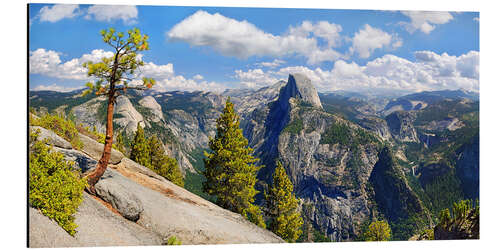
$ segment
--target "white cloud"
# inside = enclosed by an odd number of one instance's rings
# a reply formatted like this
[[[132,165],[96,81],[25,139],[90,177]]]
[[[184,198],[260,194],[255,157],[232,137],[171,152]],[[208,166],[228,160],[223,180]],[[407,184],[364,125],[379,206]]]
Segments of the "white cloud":
[[[245,20],[241,21],[226,17],[217,13],[213,14],[203,11],[198,11],[175,25],[171,30],[166,33],[167,37],[170,41],[179,41],[186,42],[194,46],[208,46],[220,53],[227,56],[232,56],[243,59],[252,56],[273,56],[278,57],[294,55],[299,55],[307,58],[309,64],[315,64],[324,61],[333,61],[339,58],[341,54],[331,49],[332,46],[339,44],[339,37],[338,33],[342,30],[340,25],[323,22],[313,24],[307,21],[303,22],[301,26],[297,27],[290,27],[289,31],[282,36],[267,33]],[[328,46],[319,48],[317,37],[327,40]]]
[[[129,24],[133,24],[137,22],[138,15],[138,11],[136,6],[114,5],[93,5],[88,8],[87,13],[89,13],[85,16],[88,20],[93,18],[98,21],[103,21],[110,22],[116,20],[121,20],[125,23]]]
[[[352,40],[352,47],[350,47],[350,53],[356,53],[362,58],[368,58],[375,49],[390,48],[394,49],[400,47],[402,44],[402,40],[396,35],[392,35],[377,28],[372,27],[368,24],[365,24],[362,29],[356,32]]]
[[[145,65],[141,67],[140,66],[139,71],[140,72],[139,76],[144,76],[151,77],[156,79],[160,79],[172,77],[174,76],[174,71],[172,62],[165,65],[157,65],[151,62],[148,62],[143,64]]]
[[[79,9],[78,5],[74,4],[56,4],[51,7],[47,6],[42,7],[39,12],[38,15],[40,21],[43,22],[47,21],[48,22],[56,22],[62,19],[67,18],[72,18],[78,15],[79,15]]]
[[[244,88],[257,88],[267,86],[277,82],[278,80],[277,78],[273,77],[268,73],[263,73],[265,72],[261,69],[253,69],[248,71],[236,70],[235,73],[235,78],[237,78],[240,82]]]
[[[343,60],[337,60],[331,70],[324,70],[320,68],[311,68],[303,66],[284,67],[276,71],[250,70],[246,72],[236,71],[236,77],[245,73],[261,79],[285,79],[291,73],[301,73],[307,75],[319,91],[349,90],[369,93],[379,91],[413,91],[455,89],[461,88],[474,91],[479,91],[479,52],[471,51],[460,56],[450,56],[445,53],[439,55],[433,52],[425,51],[415,52],[416,62],[388,54],[368,62],[363,67],[353,62],[349,63]],[[256,87],[262,87],[263,83]]]
[[[446,53],[439,55],[433,52],[429,51],[419,51],[415,53],[416,61],[424,62],[431,67],[433,72],[437,75],[445,77],[460,77],[474,79],[479,79],[479,52],[475,51],[470,51],[469,53],[458,56],[451,56]]]
[[[205,91],[218,92],[218,93],[222,92],[227,88],[225,85],[215,82],[202,81],[198,81],[195,79],[186,79],[183,75],[178,75],[169,78],[161,79],[157,80],[157,84],[152,88],[158,91],[171,91],[175,90],[190,91]]]
[[[85,54],[78,58],[72,59],[63,63],[60,58],[60,53],[51,50],[47,50],[40,48],[34,51],[30,51],[29,64],[29,70],[30,74],[38,74],[61,79],[66,79],[83,80],[88,79],[87,74],[87,70],[81,65],[87,61],[92,61],[97,62],[103,57],[109,57],[113,55],[113,53],[102,50],[94,50],[89,54]]]
[[[418,30],[426,34],[428,34],[435,29],[437,25],[448,23],[449,21],[453,20],[453,16],[450,12],[430,11],[402,11],[401,13],[409,17],[411,21],[409,22],[401,22],[399,23],[405,27],[408,32],[412,33]]]
[[[58,85],[54,83],[55,84],[47,85],[39,85],[34,88],[31,89],[34,91],[40,91],[47,90],[61,92],[71,92],[71,91],[83,88],[83,86],[77,87],[71,87]]]
[[[301,25],[296,27],[290,27],[289,32],[292,35],[303,37],[307,37],[312,33],[315,37],[319,37],[327,41],[329,47],[336,47],[340,46],[342,38],[340,34],[342,30],[342,26],[334,23],[330,23],[326,21],[320,21],[316,23],[313,23],[309,21],[303,21]]]
[[[285,63],[285,61],[279,59],[275,59],[271,62],[260,62],[255,64],[256,66],[263,67],[274,68],[279,66]]]
[[[81,65],[85,62],[89,61],[98,62],[101,58],[114,56],[112,52],[102,50],[98,49],[94,50],[89,54],[85,54],[78,58],[73,58],[63,63],[60,57],[61,53],[54,51],[41,48],[30,52],[29,63],[29,74],[37,74],[60,79],[68,79],[86,81],[93,80],[87,76],[87,70]],[[222,91],[226,88],[225,85],[215,82],[211,82],[205,81],[203,76],[199,75],[195,75],[192,79],[187,79],[183,76],[175,74],[174,68],[172,63],[162,65],[158,65],[152,62],[146,62],[136,72],[133,78],[137,79],[130,82],[130,86],[142,84],[140,80],[143,76],[152,77],[158,82],[153,88],[160,91],[175,90],[183,90],[192,91],[197,90],[210,91]],[[34,88],[34,90],[50,90],[66,92],[74,90],[75,88],[53,84],[51,85],[40,85]],[[142,58],[141,53],[137,57]]]

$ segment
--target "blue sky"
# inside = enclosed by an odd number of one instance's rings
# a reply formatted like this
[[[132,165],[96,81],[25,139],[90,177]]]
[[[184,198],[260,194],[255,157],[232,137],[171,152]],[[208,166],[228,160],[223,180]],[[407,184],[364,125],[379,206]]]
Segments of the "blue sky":
[[[87,60],[98,60],[104,56],[110,56],[111,49],[102,42],[99,30],[111,27],[123,32],[136,26],[150,37],[150,50],[142,54],[146,65],[141,72],[145,76],[153,76],[157,81],[156,90],[200,90],[221,91],[227,88],[259,88],[287,78],[288,74],[298,72],[308,75],[320,91],[348,90],[361,92],[386,91],[414,91],[462,88],[479,92],[479,12],[441,12],[293,9],[265,8],[232,8],[140,6],[67,5],[29,4],[30,89],[66,91],[81,87],[89,80],[80,64]]]

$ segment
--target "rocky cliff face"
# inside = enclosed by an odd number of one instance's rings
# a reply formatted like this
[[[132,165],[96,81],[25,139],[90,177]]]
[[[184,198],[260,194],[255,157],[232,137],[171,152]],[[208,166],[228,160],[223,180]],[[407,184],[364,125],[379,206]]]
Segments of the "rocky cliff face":
[[[418,136],[413,124],[416,118],[415,114],[410,112],[401,111],[397,111],[392,113],[385,118],[388,126],[393,137],[394,138],[402,142],[419,142]]]
[[[334,115],[324,112],[318,103],[317,94],[309,80],[299,75],[290,75],[288,82],[281,90],[277,99],[259,109],[255,109],[248,117],[244,131],[245,135],[265,166],[259,173],[260,187],[265,188],[274,170],[274,162],[278,159],[283,163],[293,183],[297,197],[301,200],[303,215],[332,240],[338,241],[351,240],[359,233],[359,224],[371,214],[373,204],[369,200],[368,193],[365,189],[366,184],[373,166],[377,160],[377,142],[360,145],[355,152],[348,146],[333,142],[327,143],[321,140],[327,130],[340,123],[346,126],[346,132],[355,137],[358,130],[365,130]]]
[[[478,199],[479,197],[479,134],[476,134],[470,141],[462,146],[457,150],[458,158],[456,164],[456,168],[457,174],[463,183],[463,191],[467,198],[474,199]]]
[[[386,120],[376,117],[364,117],[359,123],[361,126],[371,131],[380,137],[383,141],[388,141],[393,138],[387,122]]]
[[[414,191],[410,188],[402,170],[395,162],[394,157],[387,146],[378,154],[378,160],[374,167],[369,179],[369,181],[374,189],[375,199],[378,209],[391,224],[410,224],[405,227],[413,227],[413,232],[410,230],[402,230],[398,227],[393,227],[393,238],[399,240],[406,240],[415,233],[417,229],[433,224],[429,213]]]
[[[278,101],[283,110],[289,105],[290,98],[294,98],[306,104],[312,105],[313,107],[322,108],[322,103],[321,105],[320,99],[316,90],[310,79],[303,75],[298,73],[294,74],[290,74],[288,80],[287,84],[282,89]]]

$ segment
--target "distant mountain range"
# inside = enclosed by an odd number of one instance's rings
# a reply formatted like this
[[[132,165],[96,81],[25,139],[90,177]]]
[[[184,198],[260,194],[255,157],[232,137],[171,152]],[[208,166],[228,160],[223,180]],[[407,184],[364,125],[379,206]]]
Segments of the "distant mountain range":
[[[262,202],[262,193],[267,189],[277,159],[282,162],[294,186],[294,192],[300,200],[301,212],[307,227],[304,231],[316,235],[322,235],[332,241],[350,241],[358,239],[363,230],[363,225],[375,218],[383,218],[389,221],[395,239],[406,240],[421,230],[434,224],[438,212],[462,198],[479,198],[479,94],[460,90],[448,90],[416,93],[397,97],[374,97],[350,92],[318,93],[309,79],[302,74],[291,74],[288,79],[257,90],[243,89],[227,90],[220,94],[199,91],[191,92],[177,91],[163,92],[147,91],[141,92],[131,91],[118,99],[114,117],[117,132],[126,134],[129,144],[138,123],[145,127],[146,135],[157,134],[166,146],[166,153],[177,159],[185,176],[186,189],[207,199],[213,198],[202,192],[203,151],[208,148],[208,138],[215,135],[215,122],[229,96],[241,118],[240,126],[263,167],[260,171],[257,187],[261,192],[257,200]],[[75,121],[104,132],[104,99],[89,95],[82,98],[81,90],[65,93],[46,91],[29,91],[30,108],[36,113],[57,112],[74,116]]]

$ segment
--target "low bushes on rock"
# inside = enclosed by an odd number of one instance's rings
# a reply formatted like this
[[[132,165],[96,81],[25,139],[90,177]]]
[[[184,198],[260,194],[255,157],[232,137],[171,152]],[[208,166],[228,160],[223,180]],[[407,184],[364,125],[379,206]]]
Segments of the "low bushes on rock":
[[[38,132],[30,132],[29,176],[29,202],[31,206],[38,209],[46,216],[54,220],[66,231],[71,235],[75,235],[77,226],[74,222],[74,214],[83,199],[82,196],[86,183],[86,179],[81,179],[78,174],[72,170],[72,163],[64,160],[64,156],[60,153],[56,152],[50,152],[50,147],[46,146],[44,142],[36,140]]]
[[[39,118],[30,119],[31,125],[35,126],[39,126],[53,131],[58,135],[70,142],[73,147],[77,149],[81,149],[83,145],[79,138],[77,129],[74,123],[70,120],[65,119],[62,115],[55,114],[51,115],[52,114],[47,114]]]

